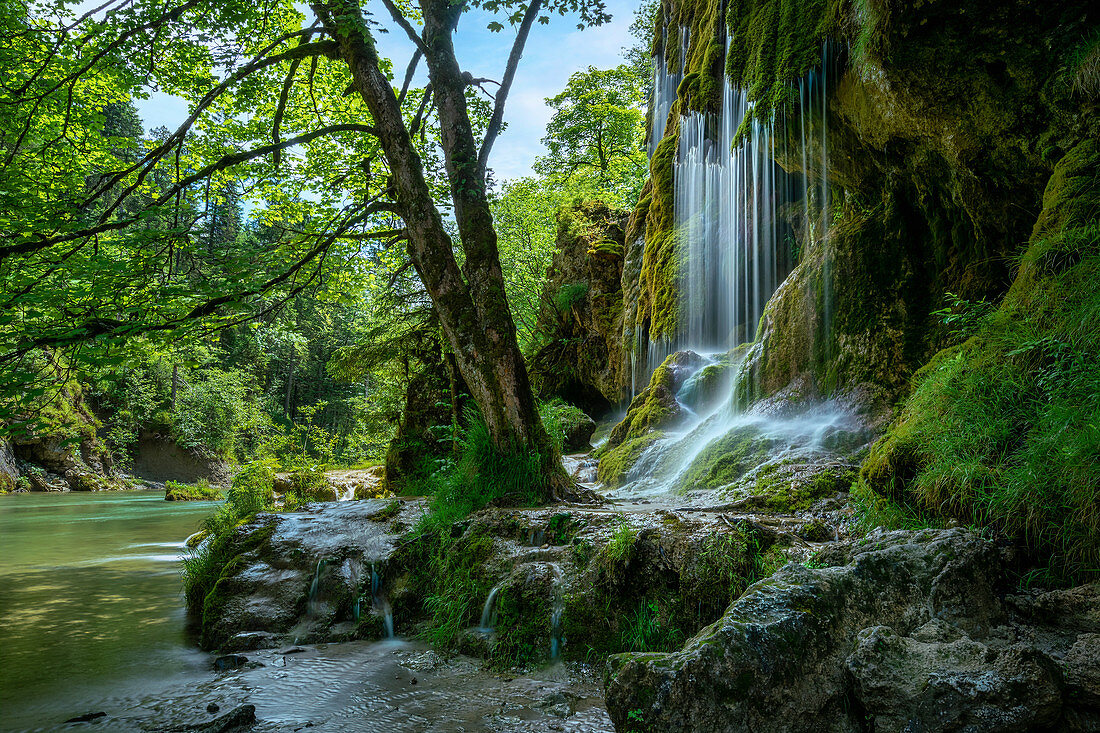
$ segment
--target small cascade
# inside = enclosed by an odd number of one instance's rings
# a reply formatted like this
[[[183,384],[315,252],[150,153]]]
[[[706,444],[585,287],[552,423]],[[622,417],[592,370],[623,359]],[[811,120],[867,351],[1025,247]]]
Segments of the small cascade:
[[[500,591],[503,588],[504,582],[503,580],[492,588],[485,602],[478,629],[482,633],[492,633],[495,627],[497,614],[496,605],[496,600]]]
[[[311,618],[316,618],[322,611],[320,605],[319,592],[322,576],[322,572],[329,562],[328,558],[323,557],[318,560],[314,576],[310,586],[307,602],[307,616]]]
[[[560,566],[555,563],[549,563],[553,573],[553,603],[550,620],[550,645],[549,656],[551,662],[559,661],[566,640],[563,634],[562,620],[564,611],[564,576]]]
[[[391,607],[381,588],[381,579],[372,562],[371,567],[371,589],[372,605],[375,610],[382,614],[386,634],[386,638],[391,639],[395,638],[394,625]]]
[[[355,493],[356,489],[354,485],[345,485],[338,488],[338,491],[337,495],[338,501],[350,501],[355,499]]]

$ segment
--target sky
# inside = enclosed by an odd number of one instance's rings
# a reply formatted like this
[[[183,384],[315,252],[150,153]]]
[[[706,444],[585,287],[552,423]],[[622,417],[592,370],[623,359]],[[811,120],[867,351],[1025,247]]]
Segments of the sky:
[[[540,141],[553,111],[543,101],[561,92],[571,74],[591,66],[606,68],[621,64],[623,48],[631,44],[629,29],[638,0],[605,0],[612,20],[603,26],[579,31],[573,17],[552,16],[549,25],[534,24],[507,102],[505,119],[508,127],[494,145],[490,163],[498,181],[529,175],[535,158],[545,151]],[[498,79],[502,77],[515,33],[508,27],[496,34],[485,28],[492,18],[481,11],[472,11],[464,16],[455,37],[456,50],[463,69],[478,77]],[[155,92],[150,98],[139,102],[138,110],[147,128],[165,126],[173,130],[187,116],[187,105],[183,100]],[[402,34],[392,32],[378,37],[377,41],[381,54],[392,59],[398,76],[402,77],[411,55],[412,43]]]

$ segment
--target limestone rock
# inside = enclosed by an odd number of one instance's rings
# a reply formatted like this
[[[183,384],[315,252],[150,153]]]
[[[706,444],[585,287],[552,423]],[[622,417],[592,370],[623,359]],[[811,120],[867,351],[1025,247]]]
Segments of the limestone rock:
[[[857,697],[876,730],[953,731],[957,730],[1024,731],[1049,728],[1058,722],[1062,703],[1053,665],[1034,648],[1026,645],[1014,645],[997,649],[962,635],[951,641],[925,641],[901,636],[888,626],[877,626],[860,632],[855,652],[846,661],[853,678]]]
[[[849,716],[851,679],[846,663],[863,629],[885,625],[904,636],[934,620],[983,630],[1003,614],[992,589],[1000,572],[1000,561],[993,545],[964,530],[936,531],[878,533],[823,554],[822,562],[838,564],[814,570],[792,563],[750,589],[728,609],[724,617],[689,641],[681,651],[669,654],[618,655],[609,661],[608,707],[615,724],[625,728],[630,714],[648,730],[772,731],[821,730],[860,730],[860,725]]]

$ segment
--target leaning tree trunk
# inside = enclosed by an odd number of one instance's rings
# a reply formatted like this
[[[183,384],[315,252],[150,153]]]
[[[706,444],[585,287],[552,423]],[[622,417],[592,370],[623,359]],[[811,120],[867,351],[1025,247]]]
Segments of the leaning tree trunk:
[[[465,101],[465,82],[454,55],[450,32],[460,5],[444,0],[426,0],[422,5],[425,25],[426,59],[438,109],[456,219],[465,256],[465,265],[460,269],[424,173],[423,165],[404,122],[395,92],[380,68],[373,42],[362,23],[360,9],[355,0],[333,0],[312,4],[350,69],[354,89],[363,97],[387,160],[396,192],[396,207],[406,226],[410,259],[430,295],[459,370],[481,412],[496,448],[502,451],[537,451],[541,457],[543,474],[550,497],[569,484],[558,455],[541,422],[516,337],[516,330],[506,300],[496,238]]]

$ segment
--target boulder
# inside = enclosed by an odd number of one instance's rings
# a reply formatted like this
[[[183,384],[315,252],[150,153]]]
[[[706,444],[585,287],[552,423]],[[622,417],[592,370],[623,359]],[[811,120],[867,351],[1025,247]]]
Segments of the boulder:
[[[925,640],[921,627],[912,638],[901,636],[888,626],[867,628],[859,634],[856,649],[846,661],[853,678],[856,695],[868,719],[873,720],[876,730],[954,731],[958,730],[1017,731],[1052,729],[1059,720],[1062,704],[1055,666],[1033,646],[1018,643],[999,648],[947,631],[948,641],[940,629]],[[938,626],[935,621],[925,626]]]
[[[608,661],[607,707],[617,726],[626,731],[631,723],[648,731],[683,730],[730,731],[865,731],[864,710],[874,726],[881,717],[881,730],[900,730],[894,722],[916,720],[915,730],[949,730],[937,717],[935,694],[951,692],[957,721],[1004,721],[1008,727],[979,730],[1019,730],[1059,719],[1060,705],[1053,668],[1029,647],[1005,647],[990,655],[981,646],[992,630],[1005,622],[1004,608],[994,590],[1001,577],[1000,558],[992,543],[962,529],[872,533],[869,537],[822,551],[814,560],[830,567],[811,569],[792,563],[749,589],[722,617],[673,654],[619,654]],[[936,626],[948,627],[950,641],[927,642],[921,634]],[[912,678],[920,669],[932,691]],[[1021,704],[1034,709],[1029,712],[1013,711]]]

